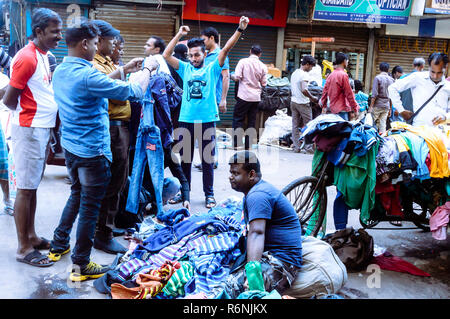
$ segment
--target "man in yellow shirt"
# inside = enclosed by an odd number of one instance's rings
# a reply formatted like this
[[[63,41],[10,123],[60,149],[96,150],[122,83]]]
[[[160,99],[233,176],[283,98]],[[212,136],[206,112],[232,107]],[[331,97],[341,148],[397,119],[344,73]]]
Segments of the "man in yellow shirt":
[[[112,235],[112,229],[107,224],[109,213],[114,214],[117,209],[120,194],[126,182],[128,174],[128,159],[130,138],[129,131],[129,123],[131,115],[131,109],[129,101],[121,101],[108,99],[108,110],[110,121],[111,148],[113,159],[111,166],[111,180],[101,206],[94,241],[94,248],[113,254],[124,253],[128,250],[115,240]],[[94,20],[101,33],[98,40],[97,51],[92,64],[102,73],[109,74],[116,70],[122,68],[121,75],[121,80],[125,80],[125,72],[123,72],[123,67],[116,67],[110,56],[114,53],[116,37],[121,33],[107,22],[102,20]]]

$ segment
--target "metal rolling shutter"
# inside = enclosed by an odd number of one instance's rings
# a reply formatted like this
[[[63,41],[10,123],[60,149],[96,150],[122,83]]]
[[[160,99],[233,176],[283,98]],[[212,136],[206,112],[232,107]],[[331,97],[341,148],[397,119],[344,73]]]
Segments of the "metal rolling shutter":
[[[248,57],[252,44],[259,44],[263,50],[261,60],[265,64],[275,64],[276,60],[277,28],[272,27],[254,26],[250,25],[236,45],[234,46],[229,55],[230,65],[230,72],[234,71],[237,64],[240,59]],[[220,46],[223,47],[228,39],[230,38],[237,28],[237,24],[216,23],[210,22],[186,20],[185,19],[184,24],[189,26],[192,31],[188,34],[189,38],[199,36],[202,29],[210,26],[216,28],[220,35]],[[236,101],[234,97],[235,95],[235,85],[234,81],[230,81],[230,86],[227,98],[227,112],[224,114],[220,114],[221,121],[217,124],[222,127],[226,127],[231,126],[233,117],[233,112]]]
[[[345,52],[366,53],[368,44],[369,33],[367,28],[337,27],[325,26],[303,25],[288,24],[285,30],[284,48],[291,48],[295,47],[305,49],[311,48],[311,43],[300,43],[300,38],[305,37],[335,37],[335,43],[316,43],[316,50],[340,51]]]
[[[125,63],[135,57],[142,57],[145,43],[151,35],[161,36],[167,43],[172,39],[175,33],[175,25],[177,9],[164,8],[157,10],[156,6],[149,6],[129,4],[130,5],[118,5],[97,3],[95,13],[96,19],[101,19],[110,23],[120,31],[125,40],[124,53],[124,61]]]
[[[65,40],[65,32],[67,28],[68,18],[73,12],[67,12],[68,5],[59,5],[53,4],[43,3],[40,5],[34,5],[32,9],[42,7],[48,8],[54,11],[59,14],[62,20],[63,30],[63,39],[59,43],[56,49],[49,50],[55,55],[58,64],[61,63],[64,57],[67,56],[68,52],[67,46]],[[81,9],[81,13],[83,17],[88,17],[89,11],[89,7],[85,6],[79,5]]]
[[[403,69],[405,73],[409,73],[414,69],[412,64],[415,57],[423,57],[427,61],[429,55],[433,52],[448,52],[449,40],[441,39],[418,38],[410,37],[405,37],[385,36],[377,38],[375,43],[377,52],[376,61],[376,72],[374,76],[379,73],[379,64],[382,62],[387,62],[390,66],[390,71],[395,65],[400,65]]]

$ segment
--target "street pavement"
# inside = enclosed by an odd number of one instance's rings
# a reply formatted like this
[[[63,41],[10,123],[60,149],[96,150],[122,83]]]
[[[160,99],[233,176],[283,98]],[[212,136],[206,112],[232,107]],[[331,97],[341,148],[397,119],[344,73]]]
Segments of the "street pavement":
[[[385,248],[394,255],[402,258],[429,273],[432,277],[421,277],[396,272],[381,270],[381,273],[366,271],[348,273],[348,281],[339,294],[345,298],[358,299],[393,299],[416,298],[435,299],[450,298],[450,235],[446,241],[439,242],[433,239],[430,233],[426,233],[408,223],[404,223],[406,229],[400,229],[387,223],[380,223],[377,227],[390,228],[380,230],[372,229],[367,231],[373,236],[376,245]],[[38,268],[15,261],[17,242],[14,219],[2,213],[0,217],[0,257],[0,298],[37,299],[70,299],[74,298],[91,299],[104,299],[108,297],[97,292],[93,286],[93,280],[75,284],[67,280],[71,264],[70,255],[63,256],[61,260],[50,268]],[[67,176],[66,167],[48,166],[38,192],[36,220],[36,227],[38,235],[51,239],[55,228],[70,192],[70,186],[63,180]],[[312,155],[294,153],[290,151],[273,147],[260,146],[256,151],[261,162],[263,178],[281,189],[296,178],[311,174]],[[214,187],[216,200],[220,201],[232,196],[242,198],[242,194],[238,193],[231,189],[228,179],[229,173],[228,159],[235,152],[227,149],[219,149],[219,166],[215,171]],[[193,167],[191,200],[192,210],[196,212],[205,212],[201,173]],[[327,232],[334,232],[332,212],[333,202],[336,192],[334,187],[330,187],[328,191]],[[93,248],[91,257],[96,263],[110,264],[116,257]],[[349,225],[356,229],[361,228],[358,211],[352,210],[349,215]],[[76,224],[71,235],[71,247],[75,242]],[[193,161],[199,163],[197,152]],[[119,236],[118,240],[127,245],[123,238]]]

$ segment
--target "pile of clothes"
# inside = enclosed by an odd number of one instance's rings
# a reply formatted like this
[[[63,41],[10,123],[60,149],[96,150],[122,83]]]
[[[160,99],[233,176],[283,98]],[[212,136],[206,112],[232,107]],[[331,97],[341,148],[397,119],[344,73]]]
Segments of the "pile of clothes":
[[[237,242],[243,231],[242,208],[242,201],[236,198],[229,198],[205,213],[190,216],[188,211],[184,209],[165,211],[164,223],[152,216],[146,217],[142,223],[136,226],[132,235],[129,250],[115,267],[103,276],[95,281],[94,285],[99,292],[108,293],[115,299],[170,299],[197,296],[201,295],[210,298],[214,298],[223,293],[223,288],[230,269],[237,257],[242,255]]]
[[[374,191],[376,182],[376,168],[375,159],[381,139],[375,128],[360,122],[353,123],[342,119],[339,115],[333,114],[323,114],[308,123],[302,132],[301,138],[305,138],[306,143],[310,143],[314,142],[316,145],[316,151],[313,158],[313,175],[317,175],[326,161],[327,160],[334,165],[333,173],[329,175],[330,183],[332,182],[343,196],[346,204],[350,209],[360,209],[362,219],[368,219],[375,204],[375,195]]]
[[[450,146],[450,140],[447,132],[443,132],[439,129],[421,126],[417,127],[401,122],[391,122],[391,128],[382,138],[374,127],[358,122],[349,122],[334,114],[324,114],[309,122],[303,130],[301,138],[305,138],[307,143],[315,142],[317,149],[313,159],[313,175],[318,174],[325,162],[325,158],[334,165],[333,172],[329,177],[333,177],[332,183],[337,187],[338,193],[342,193],[346,205],[352,209],[360,209],[361,213],[360,217],[362,222],[366,223],[370,220],[373,214],[382,214],[403,217],[404,208],[412,209],[413,201],[426,204],[430,203],[434,208],[447,202],[450,186],[446,179],[450,176],[448,150]]]
[[[449,157],[446,145],[446,138],[439,129],[423,126],[415,127],[402,122],[393,122],[390,129],[384,138],[376,158],[377,170],[377,182],[375,192],[380,204],[378,209],[384,211],[386,215],[403,217],[403,209],[413,203],[407,198],[412,198],[419,203],[435,202],[434,207],[446,201],[439,188],[442,181],[450,175],[448,164]],[[421,191],[424,187],[428,192]]]

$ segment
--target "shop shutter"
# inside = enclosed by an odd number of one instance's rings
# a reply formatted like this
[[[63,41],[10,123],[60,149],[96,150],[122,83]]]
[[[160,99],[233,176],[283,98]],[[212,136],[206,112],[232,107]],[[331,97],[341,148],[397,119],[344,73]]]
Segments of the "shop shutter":
[[[42,7],[48,8],[54,11],[59,14],[62,20],[63,32],[63,38],[58,44],[57,48],[50,50],[55,56],[58,64],[61,63],[64,57],[67,56],[68,52],[67,46],[65,40],[65,32],[67,28],[68,19],[72,12],[73,11],[67,12],[68,4],[59,4],[61,5],[46,3],[42,3],[39,5],[33,5],[31,9]],[[89,14],[89,7],[87,6],[79,5],[81,10],[81,15],[87,18]]]
[[[366,53],[368,44],[369,32],[367,28],[349,27],[340,27],[324,26],[306,25],[288,24],[285,29],[284,48],[288,48],[311,49],[311,43],[301,43],[300,40],[303,37],[334,37],[335,39],[334,43],[316,43],[316,50],[338,51],[345,52]]]
[[[427,60],[429,55],[433,52],[444,52],[448,54],[449,40],[441,39],[422,38],[410,37],[383,36],[376,39],[376,43],[375,43],[377,52],[376,61],[376,72],[373,76],[379,75],[379,64],[382,62],[386,62],[390,64],[390,72],[395,65],[400,65],[405,73],[410,73],[413,69],[413,60],[417,57],[421,57],[425,59],[426,63],[426,70],[428,64]]]
[[[260,26],[253,26],[249,25],[247,29],[236,45],[234,46],[229,55],[230,65],[230,72],[234,71],[235,68],[240,59],[248,57],[250,49],[253,44],[259,44],[262,49],[262,54],[261,61],[266,64],[275,64],[276,60],[277,32],[277,28]],[[200,36],[200,31],[207,27],[213,27],[217,29],[220,35],[220,46],[223,47],[228,39],[230,38],[237,28],[237,24],[216,23],[212,22],[185,20],[184,24],[190,27],[189,38]],[[227,98],[227,112],[224,114],[220,113],[221,122],[217,124],[222,127],[230,127],[232,123],[234,105],[236,104],[235,95],[235,85],[234,81],[230,81],[230,86]]]
[[[175,33],[175,24],[177,12],[177,8],[173,8],[164,7],[159,11],[156,6],[135,5],[135,4],[122,5],[98,3],[96,4],[95,15],[96,19],[101,19],[110,23],[119,30],[125,41],[124,52],[124,64],[135,57],[142,57],[144,52],[144,46],[146,42],[151,35],[159,36],[165,40],[166,44],[172,39]]]

